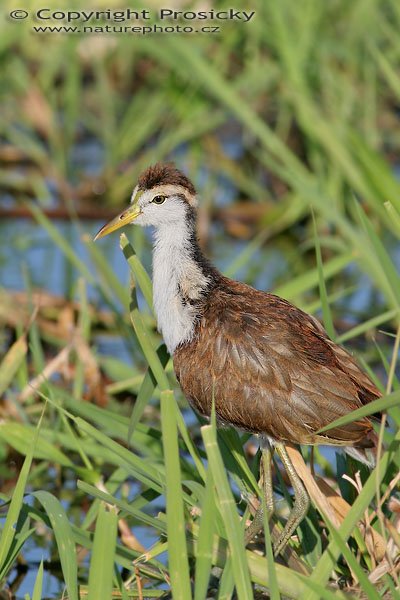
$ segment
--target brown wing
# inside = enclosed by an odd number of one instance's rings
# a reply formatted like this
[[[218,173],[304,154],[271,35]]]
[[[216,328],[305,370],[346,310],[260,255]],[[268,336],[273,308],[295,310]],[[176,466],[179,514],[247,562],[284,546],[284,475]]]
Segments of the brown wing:
[[[212,399],[214,395],[217,414],[220,420],[250,431],[265,434],[275,439],[298,443],[362,444],[371,428],[369,420],[365,419],[327,432],[325,436],[315,433],[324,426],[379,396],[379,392],[346,351],[332,342],[318,322],[283,299],[261,292],[237,282],[224,279],[224,285],[217,288],[207,299],[202,318],[197,327],[195,340],[175,350],[174,361],[176,373],[184,392],[197,410],[206,415],[210,414]]]

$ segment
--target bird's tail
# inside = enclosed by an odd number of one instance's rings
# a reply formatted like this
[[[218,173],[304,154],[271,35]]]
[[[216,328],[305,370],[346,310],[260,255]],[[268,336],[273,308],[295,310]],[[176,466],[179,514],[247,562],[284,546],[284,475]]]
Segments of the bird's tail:
[[[377,456],[378,436],[372,429],[362,441],[360,445],[356,447],[352,446],[345,447],[344,449],[347,454],[353,458],[366,465],[371,469],[376,466]]]

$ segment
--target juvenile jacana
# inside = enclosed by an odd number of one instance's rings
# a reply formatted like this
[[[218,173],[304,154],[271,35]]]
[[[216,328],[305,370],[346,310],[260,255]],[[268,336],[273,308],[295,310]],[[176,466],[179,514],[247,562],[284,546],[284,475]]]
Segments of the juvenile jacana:
[[[288,474],[295,496],[294,506],[283,531],[275,543],[275,555],[281,551],[308,510],[309,498],[301,480],[295,470],[286,450],[288,444],[329,444],[343,447],[351,454],[364,462],[368,462],[366,449],[373,449],[376,443],[371,421],[365,418],[319,435],[319,430],[336,419],[379,397],[379,391],[348,353],[330,339],[321,324],[314,318],[283,299],[223,276],[205,257],[200,249],[196,234],[196,191],[191,181],[171,164],[155,164],[142,173],[133,192],[130,206],[100,230],[97,239],[130,223],[154,227],[153,272],[154,304],[159,329],[172,356],[176,375],[182,389],[192,406],[203,415],[210,416],[213,397],[218,421],[262,436],[261,476],[268,512],[274,509],[270,466],[271,446],[277,453]],[[262,513],[259,509],[247,531],[246,540],[250,540],[262,528]]]

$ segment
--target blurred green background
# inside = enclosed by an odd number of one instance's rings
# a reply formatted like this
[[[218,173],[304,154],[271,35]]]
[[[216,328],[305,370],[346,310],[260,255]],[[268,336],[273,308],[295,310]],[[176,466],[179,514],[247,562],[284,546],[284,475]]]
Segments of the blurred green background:
[[[0,577],[19,597],[34,596],[34,581],[42,587],[39,562],[47,559],[42,597],[59,597],[65,583],[72,599],[77,568],[80,583],[94,587],[97,573],[113,574],[103,566],[115,560],[121,568],[112,585],[123,589],[122,581],[133,577],[129,593],[138,596],[138,571],[156,596],[169,593],[169,574],[164,569],[170,550],[152,515],[165,511],[164,493],[173,482],[164,481],[163,458],[169,455],[160,438],[160,380],[156,389],[149,387],[147,369],[156,369],[140,339],[140,327],[145,327],[153,351],[161,344],[148,301],[151,236],[139,228],[127,228],[135,254],[128,267],[114,235],[94,246],[90,238],[106,220],[128,203],[139,172],[156,161],[173,160],[195,183],[200,196],[199,234],[202,247],[224,273],[264,289],[270,289],[323,319],[330,334],[354,352],[384,392],[396,394],[396,331],[400,320],[400,4],[396,0],[255,0],[239,10],[256,11],[249,23],[237,20],[160,22],[156,14],[169,3],[132,4],[132,10],[149,9],[151,25],[219,26],[219,33],[162,34],[37,32],[33,28],[83,25],[58,19],[36,20],[40,2],[3,2],[0,40],[0,392],[3,393],[0,450],[3,462],[0,468],[4,518],[25,455],[35,460],[19,489],[51,492],[51,499],[22,500],[16,506],[19,541],[9,528],[8,558],[0,553]],[[88,582],[88,551],[93,550],[91,527],[96,522],[116,535],[116,522],[107,525],[101,502],[100,475],[108,478],[108,497],[128,502],[138,513],[122,512],[141,544],[125,547],[121,540],[97,566],[92,562],[92,580]],[[182,443],[180,469],[186,483],[181,497],[196,540],[196,515],[186,509],[201,504],[211,484],[196,470],[206,455]],[[230,465],[228,456],[244,439],[227,440],[221,454],[230,472],[236,502],[245,510],[243,497],[257,471],[257,458]],[[156,486],[115,460],[115,446],[106,447],[106,438],[127,451],[128,436],[137,459],[146,461]],[[58,527],[67,526],[71,543],[87,550],[68,568],[57,537]],[[176,390],[185,421],[176,418],[182,436],[191,436],[201,445],[198,421]],[[324,537],[317,545],[308,544],[304,529],[299,559],[310,570],[323,557]],[[59,3],[50,11],[122,10],[118,2]],[[149,568],[134,572],[131,560],[154,542],[163,559]],[[128,315],[131,270],[138,285],[137,300],[142,317],[133,334]],[[335,452],[316,452],[320,474],[330,477],[335,469],[349,470],[342,458],[336,466]],[[210,11],[232,8],[229,2],[200,3],[174,2],[177,11]],[[231,571],[222,578],[223,598],[235,588],[240,597],[247,597]],[[97,439],[67,418],[81,417],[105,435]],[[388,444],[398,435],[399,409],[392,405]],[[201,599],[212,565],[204,562],[195,597]],[[398,457],[387,461],[382,495],[392,480]],[[335,565],[350,587],[358,580],[347,564]],[[187,577],[193,577],[198,546],[189,547]],[[370,573],[379,561],[362,548],[363,565]],[[379,583],[381,595],[397,582],[385,572]],[[33,451],[34,430],[47,400],[40,437]],[[280,588],[291,597],[305,592],[295,578],[291,589]],[[99,18],[95,26],[138,26]],[[62,526],[53,517],[62,501],[66,513]],[[290,579],[292,565],[278,579],[277,589]],[[27,19],[10,18],[11,10],[27,10]],[[343,498],[355,500],[351,486],[341,486]],[[320,585],[328,584],[322,566],[315,577]],[[169,386],[176,388],[170,362],[166,368]],[[315,513],[304,527],[319,529]],[[176,583],[175,596],[185,598],[185,588]],[[315,244],[321,248],[321,260],[316,264]]]

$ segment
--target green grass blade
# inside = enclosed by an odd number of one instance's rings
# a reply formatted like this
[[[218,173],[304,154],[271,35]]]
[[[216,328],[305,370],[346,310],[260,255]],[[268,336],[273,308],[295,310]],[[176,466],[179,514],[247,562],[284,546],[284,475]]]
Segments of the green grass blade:
[[[234,498],[233,498],[225,468],[222,459],[217,442],[215,429],[212,425],[202,426],[201,430],[213,479],[218,482],[217,492],[222,511],[222,515],[224,522],[232,560],[233,575],[239,600],[249,599],[253,597],[252,589],[244,544],[244,533],[242,524],[239,519]]]
[[[56,541],[64,579],[68,593],[68,597],[72,600],[79,600],[77,577],[77,559],[73,533],[64,508],[58,499],[46,491],[37,491],[32,494],[42,505],[49,518]]]
[[[212,565],[212,552],[213,538],[215,526],[215,510],[216,512],[214,483],[210,469],[208,469],[206,478],[205,493],[201,507],[201,515],[198,535],[197,548],[194,583],[195,581],[194,600],[202,600],[207,597],[207,591]]]
[[[321,433],[336,427],[340,427],[346,425],[364,417],[368,416],[377,412],[381,412],[400,405],[400,390],[399,390],[371,402],[362,407],[351,412],[344,416],[337,419],[328,425],[320,429],[317,433]]]
[[[86,265],[78,256],[74,250],[54,224],[47,217],[34,203],[26,203],[26,205],[36,220],[47,232],[51,239],[60,249],[69,261],[85,278],[89,282],[93,284],[95,283],[94,277]]]
[[[113,586],[114,562],[117,530],[118,518],[117,513],[114,507],[107,508],[106,504],[100,503],[94,536],[92,552],[89,571],[89,579],[88,600],[107,600],[111,598]]]
[[[31,426],[18,423],[8,422],[4,422],[0,424],[0,438],[7,442],[12,447],[22,454],[26,456],[30,455],[32,449],[32,445],[34,445],[33,449],[34,457],[55,462],[63,466],[68,466],[72,467],[73,463],[69,457],[58,449],[56,445],[49,442],[42,436],[36,440],[36,430]]]
[[[19,528],[18,520],[15,529],[15,535],[12,541],[11,546],[4,563],[0,565],[0,575],[3,580],[14,566],[18,558],[21,553],[26,542],[30,536],[36,532],[36,528],[29,529],[29,520],[27,517],[21,528]],[[23,507],[18,518],[23,518]]]
[[[82,486],[82,490],[89,495],[93,495],[95,500],[90,507],[81,523],[82,529],[88,529],[95,520],[97,516],[98,508],[100,501],[103,500],[120,508],[123,510],[129,509],[134,511],[141,508],[136,506],[137,502],[137,498],[128,504],[126,501],[116,497],[117,491],[125,482],[127,475],[126,471],[122,468],[119,467],[114,470],[106,480],[104,485],[107,492],[104,492],[105,497],[101,497],[102,492],[96,487],[92,486],[79,480],[77,482],[77,488],[81,489],[80,486]],[[141,506],[148,504],[149,499],[144,497]],[[125,507],[120,506],[119,502],[123,503]],[[157,493],[153,493],[153,497],[157,497]],[[154,519],[153,525],[158,522]],[[141,517],[144,513],[140,512]],[[89,487],[86,489],[86,484]],[[147,514],[146,517],[150,518]]]
[[[368,600],[380,600],[381,596],[369,580],[368,577],[351,551],[332,524],[325,519],[325,522],[329,529],[330,534],[342,553],[349,566],[357,578],[362,589],[365,593]]]
[[[314,236],[315,244],[315,248],[317,264],[320,296],[322,308],[323,320],[324,326],[330,338],[335,340],[336,334],[334,327],[332,315],[329,304],[324,274],[321,250],[319,238],[318,236],[314,213],[313,215]]]
[[[198,449],[195,444],[190,435],[182,414],[177,404],[175,404],[175,412],[176,420],[179,432],[195,464],[198,475],[205,481],[206,475],[205,468],[201,459]]]
[[[267,558],[269,581],[269,588],[270,600],[280,600],[281,597],[273,552],[272,542],[271,537],[269,526],[269,517],[266,506],[266,500],[263,493],[261,500],[263,507],[263,518],[265,540],[266,558]]]
[[[192,597],[190,585],[189,568],[186,543],[184,510],[179,456],[177,423],[173,406],[175,402],[173,392],[169,390],[163,390],[161,394],[161,418],[166,476],[165,484],[166,488],[167,531],[168,535],[168,558],[172,593],[174,598],[182,600],[188,600]]]
[[[129,503],[121,499],[103,491],[87,483],[78,480],[77,485],[78,489],[82,490],[87,494],[99,499],[108,504],[113,504],[122,511],[127,514],[132,516],[140,522],[164,533],[166,533],[166,527],[163,521],[135,508]]]
[[[381,266],[383,276],[385,276],[388,288],[392,291],[392,300],[396,307],[400,307],[400,277],[393,263],[381,241],[374,230],[369,220],[362,209],[356,201],[356,206],[359,218],[376,253],[376,256]]]
[[[14,527],[20,513],[23,502],[23,498],[29,474],[42,421],[42,416],[37,426],[31,443],[22,467],[15,487],[13,492],[12,497],[0,538],[0,578],[4,577],[5,573],[3,571],[8,553],[15,537],[16,532]]]
[[[144,484],[159,492],[163,492],[160,482],[160,472],[156,469],[154,465],[149,462],[142,459],[113,440],[79,417],[75,421],[78,427],[106,448],[108,452],[114,455],[113,463],[125,468],[132,476],[136,478]]]
[[[217,432],[218,445],[225,464],[232,476],[236,476],[236,483],[241,488],[246,487],[254,493],[258,495],[259,489],[257,481],[250,468],[246,459],[243,448],[243,441],[236,430],[233,428],[222,429],[221,427]]]
[[[144,378],[135,402],[131,415],[128,432],[128,439],[130,442],[132,434],[141,418],[144,410],[152,396],[153,393],[156,386],[156,381],[152,372],[149,368]],[[164,345],[162,345],[157,351],[157,355],[163,369],[165,368],[169,360],[169,356]]]
[[[220,578],[217,600],[231,600],[233,596],[235,588],[235,581],[233,575],[232,559],[231,556],[227,556],[226,562],[223,566],[223,570],[222,575]]]
[[[364,322],[347,331],[339,336],[337,336],[336,341],[339,343],[343,343],[348,340],[353,338],[381,325],[381,324],[393,319],[400,315],[400,311],[397,309],[393,309],[384,312],[381,314],[371,318]]]
[[[32,597],[32,600],[42,600],[43,577],[43,558],[40,563],[35,581]]]
[[[120,246],[131,270],[134,277],[143,293],[146,301],[150,309],[153,310],[152,284],[150,278],[135,252],[132,246],[128,240],[125,234],[121,234],[120,241]]]
[[[131,290],[130,315],[131,321],[143,353],[156,380],[160,390],[165,390],[169,389],[169,381],[155,349],[150,339],[149,334],[137,305],[136,292],[133,286]]]
[[[400,192],[399,184],[388,162],[374,149],[367,145],[363,137],[357,131],[351,131],[349,137],[349,146],[353,151],[359,164],[359,169],[367,183],[369,191],[373,196],[367,199],[368,203],[373,206],[377,214],[385,219],[386,217],[382,200],[392,202],[398,210],[400,209],[399,190]],[[391,226],[390,221],[387,225]]]
[[[312,269],[292,279],[286,283],[281,285],[274,289],[274,293],[290,300],[296,298],[300,295],[319,284],[319,278],[318,269]],[[324,275],[325,281],[329,278],[342,271],[349,264],[354,261],[354,256],[351,252],[336,256],[328,261],[324,265]]]
[[[123,307],[127,308],[129,297],[127,291],[126,286],[122,284],[107,261],[105,254],[101,250],[98,245],[92,241],[90,237],[86,234],[81,238],[87,249],[92,262],[95,265],[100,282],[100,287],[108,296],[111,291],[116,296]]]
[[[397,71],[394,67],[389,59],[374,45],[370,44],[370,48],[371,52],[375,59],[378,63],[381,71],[387,82],[396,96],[400,99],[400,79],[399,75]]]
[[[385,208],[389,215],[394,231],[399,239],[400,239],[400,212],[395,208],[391,202],[388,201],[384,203]]]
[[[26,355],[28,349],[25,335],[23,335],[15,342],[14,342],[4,357],[0,365],[0,396],[2,396],[14,378]]]

